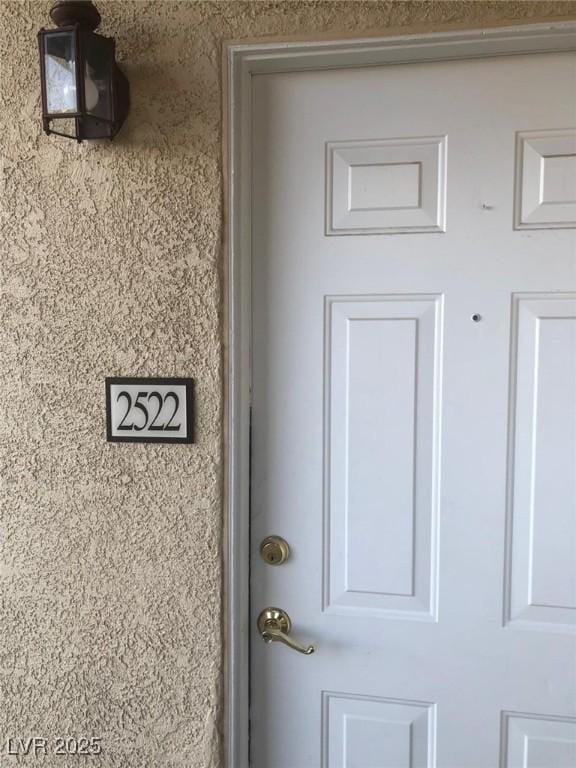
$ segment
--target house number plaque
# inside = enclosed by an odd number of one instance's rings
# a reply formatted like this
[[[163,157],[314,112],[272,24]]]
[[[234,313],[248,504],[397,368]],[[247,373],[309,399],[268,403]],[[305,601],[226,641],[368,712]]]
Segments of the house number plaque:
[[[106,398],[107,440],[111,442],[128,442],[193,443],[193,380],[182,378],[140,378],[108,377],[106,381]]]

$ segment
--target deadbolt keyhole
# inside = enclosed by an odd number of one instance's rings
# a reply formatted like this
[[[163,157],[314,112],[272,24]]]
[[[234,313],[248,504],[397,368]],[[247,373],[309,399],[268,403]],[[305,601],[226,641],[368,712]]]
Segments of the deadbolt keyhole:
[[[282,537],[276,536],[270,536],[262,541],[260,548],[260,553],[262,558],[267,564],[276,566],[285,563],[290,554],[290,549],[288,544]]]

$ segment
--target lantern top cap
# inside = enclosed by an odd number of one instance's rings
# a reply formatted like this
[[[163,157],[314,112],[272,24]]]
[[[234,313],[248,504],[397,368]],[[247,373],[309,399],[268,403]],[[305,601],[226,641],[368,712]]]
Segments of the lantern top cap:
[[[86,27],[93,31],[99,26],[101,19],[100,14],[96,7],[91,0],[54,0],[50,12],[50,16],[53,22],[59,27],[72,26],[76,24]]]

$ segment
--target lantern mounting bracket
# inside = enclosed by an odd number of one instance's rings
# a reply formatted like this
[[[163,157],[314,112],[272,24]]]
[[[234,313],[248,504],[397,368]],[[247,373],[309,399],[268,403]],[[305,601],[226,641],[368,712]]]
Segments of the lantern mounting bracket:
[[[76,24],[87,27],[93,31],[98,27],[101,21],[101,15],[91,0],[55,0],[52,5],[50,12],[50,17],[57,27],[63,27],[72,26]]]

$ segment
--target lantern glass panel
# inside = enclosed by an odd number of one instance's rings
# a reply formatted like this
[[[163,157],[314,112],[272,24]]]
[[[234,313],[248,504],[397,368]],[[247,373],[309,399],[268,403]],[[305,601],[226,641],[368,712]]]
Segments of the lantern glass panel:
[[[112,120],[111,80],[113,71],[114,49],[112,41],[99,35],[89,34],[84,38],[85,54],[85,100],[87,113],[106,120]]]
[[[52,33],[44,37],[44,62],[46,89],[47,112],[52,114],[67,113],[74,113],[78,111],[76,84],[76,48],[74,31]]]

